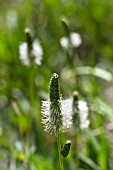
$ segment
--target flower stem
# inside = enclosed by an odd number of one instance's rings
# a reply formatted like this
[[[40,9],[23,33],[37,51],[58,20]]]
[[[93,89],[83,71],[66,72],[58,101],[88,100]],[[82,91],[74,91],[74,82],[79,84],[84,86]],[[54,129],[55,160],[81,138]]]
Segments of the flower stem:
[[[79,161],[78,148],[78,134],[76,134],[75,137],[75,149],[76,161],[75,162],[76,166],[76,170],[78,170],[79,166]]]
[[[61,148],[60,135],[58,135],[57,140],[57,144],[59,157],[60,169],[60,170],[64,170],[62,157],[60,151],[61,153]]]

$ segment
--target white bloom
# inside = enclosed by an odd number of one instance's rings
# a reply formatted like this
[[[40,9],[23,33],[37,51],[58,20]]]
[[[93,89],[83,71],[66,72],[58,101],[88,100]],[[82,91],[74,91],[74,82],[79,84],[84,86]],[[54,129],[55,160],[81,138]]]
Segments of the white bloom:
[[[28,51],[28,46],[26,42],[22,42],[24,43],[20,44],[19,49],[19,55],[20,59],[24,65],[29,65]]]
[[[88,128],[88,127],[90,123],[88,119],[87,120],[88,116],[88,112],[89,110],[86,102],[84,101],[78,101],[79,117],[80,119],[80,127],[81,129]]]
[[[60,43],[61,45],[64,49],[68,49],[69,45],[69,41],[67,37],[63,37],[60,39]]]
[[[42,58],[43,54],[43,52],[42,48],[38,39],[35,39],[32,44],[32,46],[31,55],[29,55],[34,57],[34,63],[38,64],[36,65],[41,65]],[[30,63],[30,58],[28,54],[28,47],[27,42],[22,42],[24,43],[20,44],[19,49],[19,55],[20,59],[24,65],[29,65]]]
[[[73,32],[70,34],[70,37],[63,37],[60,39],[60,43],[63,49],[64,48],[66,51],[69,47],[69,43],[71,43],[73,47],[77,48],[78,47],[81,45],[82,41],[80,34]]]
[[[59,111],[58,107],[50,109],[51,102],[49,101],[42,101],[42,122],[44,125],[44,131],[50,134],[55,134],[56,137],[58,135],[58,131],[57,127],[60,127],[59,131],[64,132],[66,131],[71,127],[72,123],[72,107],[70,99],[66,99],[68,100],[61,100],[59,101],[61,113],[59,115]],[[59,117],[60,116],[62,117]]]
[[[71,33],[70,38],[71,38],[71,42],[74,48],[75,47],[79,47],[81,45],[82,41],[80,35],[80,34],[73,32],[75,33]]]
[[[63,118],[62,116],[63,125],[62,129],[63,127],[65,131],[65,128],[68,129],[72,126],[72,109],[71,100],[69,99],[65,100],[62,100],[61,103],[61,111]]]
[[[38,39],[36,39],[33,43],[32,45],[33,47],[32,53],[34,57],[35,55],[35,62],[37,65],[41,65],[42,58],[43,54],[43,52],[42,48]]]

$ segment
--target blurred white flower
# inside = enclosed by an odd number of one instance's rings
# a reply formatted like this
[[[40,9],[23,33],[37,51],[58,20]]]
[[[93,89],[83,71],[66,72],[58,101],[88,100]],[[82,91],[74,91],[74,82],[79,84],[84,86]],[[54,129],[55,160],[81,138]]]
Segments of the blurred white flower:
[[[18,24],[17,20],[18,20],[17,12],[14,10],[8,10],[6,17],[7,25],[10,30],[12,30],[16,28],[17,26],[17,22]]]
[[[90,121],[88,119],[88,115],[89,109],[87,105],[87,102],[80,100],[79,99],[79,93],[76,91],[74,91],[73,94],[72,102],[73,112],[74,123],[76,127],[76,132],[81,129],[84,129],[89,127]]]
[[[78,47],[81,45],[82,41],[80,34],[73,32],[70,34],[70,37],[63,37],[60,39],[60,43],[63,49],[64,48],[66,51],[69,47],[69,43],[71,43],[73,47],[77,48]]]
[[[60,100],[59,103],[61,112],[59,116],[59,107],[55,107],[51,109],[51,102],[49,101],[42,101],[42,108],[41,106],[42,114],[42,122],[44,125],[44,131],[50,134],[51,136],[51,134],[55,134],[56,137],[58,134],[57,127],[60,127],[60,132],[66,132],[72,125],[72,107],[70,99],[66,99],[68,100]],[[62,119],[60,118],[61,115]],[[61,119],[61,121],[59,120]]]
[[[30,59],[33,58],[34,58],[34,63],[38,65],[41,65],[42,58],[43,54],[43,52],[42,48],[38,39],[35,39],[32,44],[32,50],[30,51],[30,55],[29,57],[28,50],[28,46],[27,42],[22,42],[24,43],[20,44],[19,49],[19,57],[21,61],[24,65],[30,65]]]
[[[67,37],[63,37],[60,39],[60,43],[61,45],[64,49],[68,49],[69,45],[69,41]]]
[[[79,117],[80,119],[80,128],[83,129],[88,128],[90,123],[90,121],[88,119],[88,112],[89,110],[86,102],[84,101],[78,101]]]
[[[71,38],[71,42],[74,48],[75,46],[76,48],[80,46],[82,42],[80,34],[73,32],[75,33],[71,33],[70,38]]]
[[[35,55],[35,62],[37,65],[41,65],[42,58],[43,54],[43,52],[42,48],[38,39],[37,38],[34,42],[33,40],[33,44],[31,45],[33,45],[33,49],[31,53],[33,54],[34,57]]]
[[[28,46],[26,42],[22,42],[24,43],[20,44],[19,49],[19,55],[21,62],[25,65],[29,65],[28,51]]]

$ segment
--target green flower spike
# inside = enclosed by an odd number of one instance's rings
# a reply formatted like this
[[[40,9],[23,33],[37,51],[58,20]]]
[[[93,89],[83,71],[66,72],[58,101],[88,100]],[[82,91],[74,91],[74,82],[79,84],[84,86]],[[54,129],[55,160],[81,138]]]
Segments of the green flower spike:
[[[65,159],[68,155],[70,150],[71,142],[70,140],[66,140],[68,141],[64,144],[62,149],[61,150],[61,154]]]

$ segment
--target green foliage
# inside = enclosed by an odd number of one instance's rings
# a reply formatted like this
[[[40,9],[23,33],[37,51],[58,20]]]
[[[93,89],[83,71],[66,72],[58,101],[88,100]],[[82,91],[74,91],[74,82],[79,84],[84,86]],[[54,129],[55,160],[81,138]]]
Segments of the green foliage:
[[[59,76],[61,88],[61,92],[65,98],[72,96],[73,91],[77,90],[80,95],[80,99],[83,99],[87,101],[89,109],[90,128],[79,131],[76,135],[76,127],[74,124],[71,130],[62,136],[62,145],[69,137],[73,143],[69,154],[64,161],[65,170],[75,170],[76,164],[78,164],[78,170],[113,170],[113,153],[112,149],[113,145],[113,137],[112,133],[113,127],[113,54],[113,1],[106,2],[105,0],[53,0],[26,0],[22,1],[16,0],[16,4],[11,0],[1,0],[0,3],[0,169],[9,170],[54,170],[52,169],[59,170],[58,155],[56,147],[56,138],[45,133],[41,123],[41,100],[48,100],[49,90],[48,84],[52,73],[56,72]],[[36,63],[32,63],[29,65],[23,65],[19,57],[19,47],[21,43],[26,41],[26,36],[24,31],[27,26],[31,29],[33,40],[38,39],[43,50],[43,57],[41,65],[37,65]],[[78,47],[74,47],[71,41],[71,33],[76,32],[80,34],[82,41],[81,45]],[[69,45],[68,49],[62,48],[60,41],[62,37],[68,38]]]

